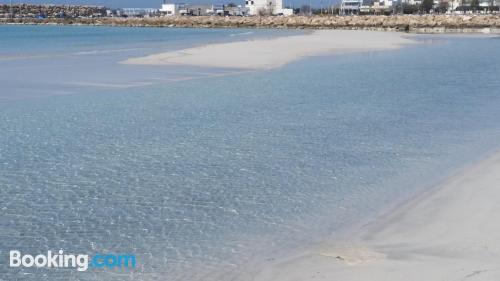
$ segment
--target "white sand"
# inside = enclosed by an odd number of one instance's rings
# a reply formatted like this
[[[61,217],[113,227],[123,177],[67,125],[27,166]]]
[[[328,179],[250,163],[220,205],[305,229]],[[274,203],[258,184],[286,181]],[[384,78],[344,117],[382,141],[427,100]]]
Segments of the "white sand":
[[[406,34],[394,32],[389,32],[337,30],[321,30],[308,34],[268,39],[263,39],[206,45],[204,46],[157,54],[144,57],[129,59],[121,63],[129,64],[150,65],[170,65],[175,64],[201,66],[250,69],[267,69],[279,67],[298,59],[308,56],[368,51],[374,51],[398,48],[406,44],[413,44],[413,40],[408,39]]]
[[[252,280],[261,281],[325,280],[340,281],[409,281],[500,280],[500,152],[492,157],[454,176],[428,193],[417,198],[367,226],[361,228],[358,233],[348,241],[320,245],[296,256],[270,264]]]

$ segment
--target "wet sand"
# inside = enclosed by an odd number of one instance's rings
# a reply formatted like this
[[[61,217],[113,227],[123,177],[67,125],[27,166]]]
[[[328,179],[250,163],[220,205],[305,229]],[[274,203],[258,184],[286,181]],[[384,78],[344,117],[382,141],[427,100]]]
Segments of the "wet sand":
[[[309,34],[256,40],[214,44],[157,54],[136,58],[131,58],[122,62],[126,64],[149,65],[183,65],[247,69],[270,69],[280,67],[294,61],[305,57],[323,55],[396,49],[406,45],[415,43],[408,34],[397,32],[388,32],[345,30],[318,30]]]
[[[326,242],[294,256],[268,264],[252,279],[258,281],[327,280],[358,281],[397,281],[486,280],[500,280],[500,191],[500,152],[491,157],[453,176],[427,193],[420,196],[361,228],[347,240]]]

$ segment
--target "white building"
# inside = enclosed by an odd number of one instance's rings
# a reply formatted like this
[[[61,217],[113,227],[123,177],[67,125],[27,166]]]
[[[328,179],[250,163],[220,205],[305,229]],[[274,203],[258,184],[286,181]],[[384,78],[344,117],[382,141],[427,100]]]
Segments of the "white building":
[[[409,0],[404,3],[406,3],[410,5],[418,5],[416,6],[422,5],[423,0]]]
[[[471,0],[434,0],[434,6],[437,7],[443,3],[447,3],[448,13],[456,13],[460,14],[467,13],[472,13],[472,9],[470,6]],[[498,11],[499,0],[479,0],[479,6],[480,12],[485,13],[494,12]]]
[[[236,6],[224,6],[224,15],[227,16],[244,16],[248,14],[248,8],[244,7],[243,7],[240,5]]]
[[[159,14],[159,9],[155,8],[123,8],[119,9],[120,16],[137,17],[142,17],[155,16]]]
[[[287,16],[292,16],[294,13],[293,9],[287,8],[282,8],[280,12],[281,13],[277,13],[280,15]]]
[[[161,13],[168,16],[174,16],[179,14],[179,12],[181,9],[182,8],[180,4],[168,3],[164,3],[163,5],[162,3],[162,7],[160,10]]]
[[[245,0],[245,7],[248,8],[248,15],[281,15],[288,16],[293,14],[293,9],[283,9],[283,0]]]
[[[340,10],[340,14],[345,15],[359,14],[361,7],[363,4],[363,0],[342,0]]]

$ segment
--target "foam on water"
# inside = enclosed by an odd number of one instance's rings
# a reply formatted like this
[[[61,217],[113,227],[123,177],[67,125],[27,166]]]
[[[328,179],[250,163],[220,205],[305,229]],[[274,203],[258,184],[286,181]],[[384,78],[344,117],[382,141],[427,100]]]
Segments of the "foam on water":
[[[115,64],[125,55],[134,55],[136,51],[100,54],[89,61],[86,55],[57,61],[35,60],[21,64],[2,62],[1,81],[5,88],[0,96],[0,280],[242,280],[254,269],[252,265],[286,253],[289,249],[320,240],[425,188],[450,171],[496,147],[500,134],[499,57],[492,55],[499,51],[500,41],[488,38],[445,38],[446,44],[417,46],[395,51],[344,56],[310,58],[273,71],[246,73],[190,67],[135,67]],[[11,248],[35,254],[63,248],[68,252],[136,253],[139,267],[134,270],[91,270],[85,273],[60,269],[13,269],[7,267],[6,254]],[[123,49],[134,48],[144,35],[132,28],[131,35],[119,43]],[[40,76],[22,75],[37,69],[45,70]],[[83,31],[90,37],[101,29],[88,28]],[[64,41],[66,31],[51,31]],[[158,82],[145,86],[136,83],[150,79]],[[181,39],[186,30],[170,30]],[[122,33],[123,29],[107,29],[107,33]],[[122,84],[138,86],[121,88],[107,86]],[[228,38],[234,31],[218,30]],[[11,67],[12,75],[3,69]]]

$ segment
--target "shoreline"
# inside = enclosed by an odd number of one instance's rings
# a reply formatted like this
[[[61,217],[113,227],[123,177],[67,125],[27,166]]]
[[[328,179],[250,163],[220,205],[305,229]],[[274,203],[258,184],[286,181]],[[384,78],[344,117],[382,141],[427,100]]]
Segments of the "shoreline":
[[[0,21],[0,26],[78,26],[101,27],[112,27],[155,28],[174,28],[197,29],[255,29],[271,29],[294,30],[309,30],[313,31],[318,30],[333,30],[364,31],[398,32],[409,34],[485,34],[500,35],[500,27],[486,27],[464,28],[434,27],[427,27],[411,28],[407,30],[391,27],[337,27],[333,28],[327,27],[306,27],[302,26],[298,27],[268,26],[212,26],[178,25],[158,26],[154,25],[142,24],[137,25],[117,24],[84,23],[72,23],[50,22],[6,22]]]
[[[180,16],[148,18],[85,18],[63,19],[52,18],[48,19],[18,18],[12,19],[0,19],[0,25],[18,24],[23,25],[78,25],[101,26],[148,27],[209,28],[273,28],[296,29],[331,29],[354,30],[397,31],[415,33],[485,33],[500,34],[500,14],[450,15],[440,14],[438,15],[403,15],[381,16],[376,15],[356,16],[336,16],[328,15],[307,17],[303,16],[279,17],[274,16],[258,17],[229,17],[207,16],[184,17]]]
[[[366,224],[356,226],[350,229],[351,236],[335,239],[300,250],[293,255],[264,265],[262,270],[254,273],[252,280],[258,281],[313,280],[319,279],[351,281],[420,280],[496,280],[500,278],[500,227],[496,223],[500,217],[500,204],[494,204],[500,193],[500,166],[500,151],[496,150],[484,159],[456,172],[430,189],[418,194],[375,218]]]
[[[417,42],[410,39],[402,33],[390,32],[362,31],[332,30],[320,30],[308,34],[287,36],[270,39],[261,39],[213,44],[156,54],[135,58],[130,58],[120,63],[135,65],[183,65],[258,70],[265,70],[278,68],[297,60],[310,56],[333,55],[373,51],[381,51],[401,48],[406,45],[413,45]]]

